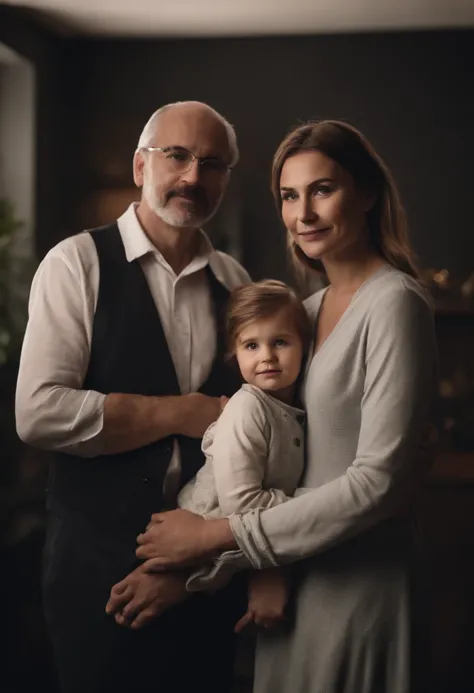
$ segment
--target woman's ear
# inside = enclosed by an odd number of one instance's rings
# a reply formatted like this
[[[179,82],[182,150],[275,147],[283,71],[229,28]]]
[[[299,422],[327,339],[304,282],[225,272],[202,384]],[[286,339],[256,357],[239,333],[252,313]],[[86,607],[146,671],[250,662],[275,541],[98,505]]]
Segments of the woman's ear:
[[[374,206],[377,200],[378,196],[373,190],[366,189],[364,192],[365,202],[364,206],[364,210],[366,213],[370,211]]]

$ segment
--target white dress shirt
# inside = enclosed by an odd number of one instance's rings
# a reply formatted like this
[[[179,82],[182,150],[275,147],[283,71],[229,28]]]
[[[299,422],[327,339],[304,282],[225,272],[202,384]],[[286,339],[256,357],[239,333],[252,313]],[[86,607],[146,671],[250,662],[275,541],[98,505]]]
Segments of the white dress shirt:
[[[16,396],[16,418],[18,435],[26,442],[40,448],[87,457],[98,456],[103,450],[103,418],[105,394],[95,391],[82,389],[89,363],[93,324],[99,289],[99,266],[95,244],[89,233],[84,232],[62,241],[51,250],[40,264],[32,283],[29,306],[29,318],[22,350]],[[246,271],[230,256],[214,250],[207,236],[202,232],[202,242],[198,253],[178,276],[145,234],[136,215],[136,202],[117,221],[128,262],[139,260],[159,314],[182,394],[197,391],[209,375],[216,352],[216,333],[211,296],[205,270],[208,264],[218,280],[230,290],[251,280]],[[170,469],[179,464],[179,452],[176,445]]]

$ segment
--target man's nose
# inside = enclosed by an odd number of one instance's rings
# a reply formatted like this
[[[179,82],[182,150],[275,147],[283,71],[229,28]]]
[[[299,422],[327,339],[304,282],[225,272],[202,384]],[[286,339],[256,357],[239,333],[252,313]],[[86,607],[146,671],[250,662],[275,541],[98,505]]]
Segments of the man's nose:
[[[190,185],[194,185],[198,183],[201,177],[201,172],[202,174],[200,163],[196,158],[192,163],[188,171],[182,174],[182,181]]]

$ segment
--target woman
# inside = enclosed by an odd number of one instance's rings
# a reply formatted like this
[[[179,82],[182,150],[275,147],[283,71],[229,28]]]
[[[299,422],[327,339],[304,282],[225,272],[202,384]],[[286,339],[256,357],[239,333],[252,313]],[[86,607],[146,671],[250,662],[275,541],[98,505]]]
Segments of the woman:
[[[150,567],[185,565],[224,550],[221,560],[231,560],[260,569],[294,562],[295,592],[294,614],[286,629],[263,632],[259,639],[254,690],[258,693],[419,693],[423,690],[419,598],[417,593],[413,526],[406,511],[419,471],[413,457],[427,421],[436,386],[436,349],[432,314],[426,295],[419,284],[396,187],[386,166],[365,138],[351,126],[334,120],[300,126],[286,137],[275,154],[273,166],[273,192],[288,232],[293,257],[306,271],[323,267],[330,285],[307,300],[306,306],[314,325],[314,342],[301,395],[307,412],[307,466],[302,487],[293,499],[275,508],[233,515],[228,519],[206,521],[180,510],[157,516],[147,532],[139,538],[138,557],[152,559]]]

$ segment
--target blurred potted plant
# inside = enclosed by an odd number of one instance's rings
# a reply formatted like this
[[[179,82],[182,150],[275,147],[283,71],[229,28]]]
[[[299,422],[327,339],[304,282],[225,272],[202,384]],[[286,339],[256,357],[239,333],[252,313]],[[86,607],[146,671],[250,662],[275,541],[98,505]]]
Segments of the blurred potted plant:
[[[30,283],[32,269],[29,260],[18,260],[12,256],[12,242],[17,232],[23,227],[23,222],[16,217],[13,203],[7,197],[0,197],[0,436],[2,440],[2,463],[0,473],[0,484],[11,483],[15,475],[16,465],[15,461],[19,442],[16,436],[15,427],[13,402],[19,357],[23,335],[22,324],[23,320],[13,315],[13,310],[23,312],[23,307],[15,305],[13,301],[12,287],[13,267],[15,271],[15,278],[19,278],[26,285]],[[26,305],[24,308],[25,316],[20,316],[26,318]]]
[[[15,341],[13,333],[13,324],[11,319],[9,295],[10,267],[11,260],[10,249],[14,234],[23,226],[22,222],[16,219],[12,202],[6,198],[0,198],[0,366],[5,365],[9,359],[10,354],[15,345]]]

